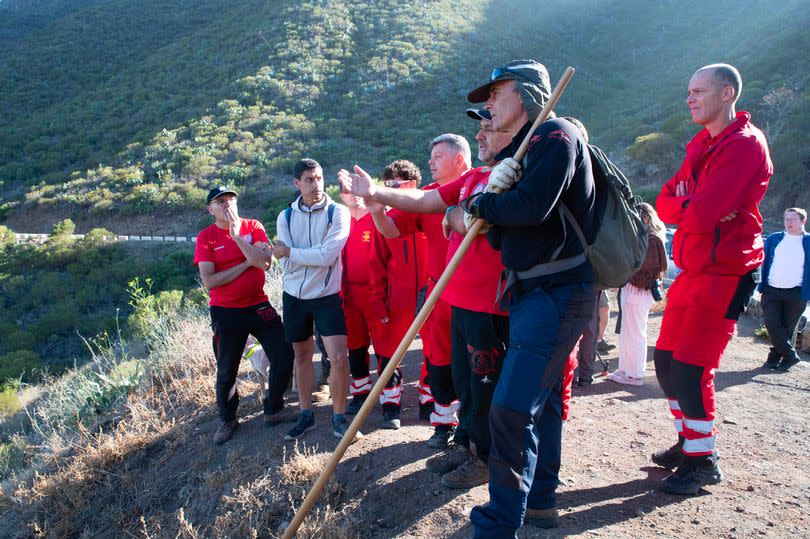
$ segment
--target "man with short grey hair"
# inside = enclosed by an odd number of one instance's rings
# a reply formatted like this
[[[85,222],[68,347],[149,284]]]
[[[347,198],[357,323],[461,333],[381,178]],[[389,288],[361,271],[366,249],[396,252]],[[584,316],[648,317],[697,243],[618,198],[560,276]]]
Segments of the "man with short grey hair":
[[[460,155],[469,168],[471,165],[471,150],[468,141],[462,136],[450,133],[446,133],[434,138],[431,142],[431,149],[440,144],[447,144],[451,149],[455,150],[456,154]]]

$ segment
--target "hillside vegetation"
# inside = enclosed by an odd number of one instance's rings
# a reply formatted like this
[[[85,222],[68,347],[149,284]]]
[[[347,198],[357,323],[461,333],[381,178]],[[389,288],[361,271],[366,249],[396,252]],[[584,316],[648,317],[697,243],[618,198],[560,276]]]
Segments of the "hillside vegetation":
[[[534,2],[527,0],[460,1],[259,2],[122,0],[69,2],[0,2],[0,69],[5,75],[0,82],[0,172],[2,213],[15,228],[48,228],[43,215],[68,214],[112,228],[122,215],[151,215],[166,232],[194,233],[194,222],[169,217],[201,205],[206,189],[219,181],[238,187],[259,217],[276,187],[287,182],[292,163],[305,154],[319,158],[330,176],[336,169],[359,161],[375,171],[394,158],[410,158],[424,167],[427,141],[440,132],[455,131],[471,136],[476,126],[463,115],[466,91],[485,79],[491,66],[519,57],[534,57],[546,62],[554,80],[568,64],[579,70],[558,111],[583,118],[596,142],[622,161],[643,193],[652,193],[675,170],[684,143],[695,133],[684,104],[686,81],[697,66],[718,60],[739,65],[746,83],[739,107],[751,111],[770,139],[777,171],[765,205],[771,214],[788,204],[809,205],[805,186],[810,168],[810,90],[808,79],[810,11],[804,1],[721,0],[708,9],[700,2],[598,0]]]

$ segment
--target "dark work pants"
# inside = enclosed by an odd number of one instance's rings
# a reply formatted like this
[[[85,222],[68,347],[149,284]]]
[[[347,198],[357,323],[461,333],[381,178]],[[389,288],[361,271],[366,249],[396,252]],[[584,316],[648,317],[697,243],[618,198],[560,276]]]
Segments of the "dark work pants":
[[[786,289],[775,288],[767,285],[763,287],[762,298],[762,306],[764,322],[773,346],[775,354],[787,361],[792,361],[798,358],[793,339],[797,325],[806,307],[806,301],[801,300],[801,287]]]
[[[490,410],[490,423],[493,441],[489,459],[489,504],[473,508],[471,515],[475,539],[513,539],[521,526],[526,508],[543,509],[555,507],[561,457],[562,411],[562,384],[564,367],[572,350],[592,315],[596,298],[592,283],[578,283],[545,290],[539,288],[513,299],[510,306],[510,344]]]
[[[475,445],[477,457],[487,463],[491,443],[491,437],[489,423],[489,415],[492,399],[500,374],[509,340],[509,317],[482,312],[478,312],[452,306],[451,327],[451,348],[453,384],[460,402],[459,417],[459,425],[454,438],[456,444],[468,446],[471,440]]]
[[[261,345],[267,355],[270,365],[267,397],[264,403],[264,413],[276,413],[284,408],[283,395],[290,381],[293,368],[294,354],[291,344],[285,341],[284,330],[281,319],[269,302],[245,308],[229,308],[212,306],[210,310],[213,330],[213,344],[217,362],[216,397],[220,420],[229,421],[235,418],[240,396],[236,390],[236,381],[239,365],[248,335],[253,335]]]
[[[592,378],[595,372],[594,365],[596,358],[596,346],[599,334],[599,305],[598,298],[602,292],[596,289],[595,294],[597,299],[591,319],[583,331],[579,346],[578,359],[578,376],[582,378],[588,379]]]

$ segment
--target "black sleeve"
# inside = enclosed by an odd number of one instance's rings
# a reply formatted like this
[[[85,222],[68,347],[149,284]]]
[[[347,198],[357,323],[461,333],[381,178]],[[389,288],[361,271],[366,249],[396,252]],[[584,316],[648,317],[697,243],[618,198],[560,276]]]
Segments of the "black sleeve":
[[[484,193],[476,203],[478,214],[491,224],[501,226],[530,226],[537,225],[545,221],[555,207],[560,196],[570,184],[575,172],[576,154],[576,140],[562,129],[550,130],[546,128],[545,133],[533,135],[534,142],[530,144],[526,160],[527,164],[519,182],[508,192],[501,194]]]

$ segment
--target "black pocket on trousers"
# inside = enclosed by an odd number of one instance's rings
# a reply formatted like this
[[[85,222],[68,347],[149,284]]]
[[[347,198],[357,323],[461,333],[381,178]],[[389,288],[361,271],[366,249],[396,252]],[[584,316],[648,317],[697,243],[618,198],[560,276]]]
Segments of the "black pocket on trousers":
[[[737,287],[728,307],[725,316],[726,319],[737,321],[742,313],[745,311],[752,297],[757,284],[754,275],[756,270],[740,277]]]
[[[427,294],[428,286],[426,283],[423,287],[418,290],[417,294],[415,312],[415,316],[417,316],[425,304],[427,298]]]

